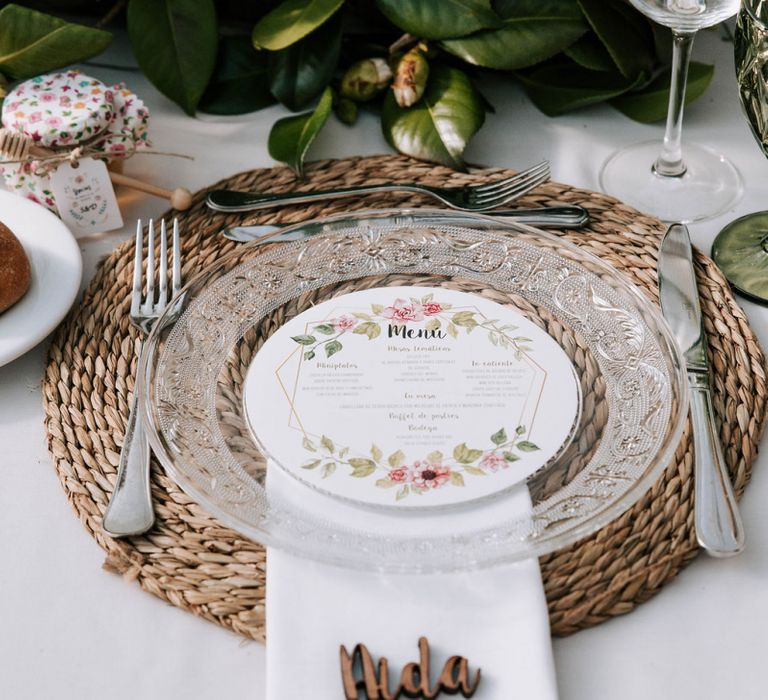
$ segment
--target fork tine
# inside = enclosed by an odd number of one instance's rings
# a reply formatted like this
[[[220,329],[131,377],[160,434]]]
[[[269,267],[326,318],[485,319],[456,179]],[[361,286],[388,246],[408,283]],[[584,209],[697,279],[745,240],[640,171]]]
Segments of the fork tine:
[[[548,161],[543,161],[538,164],[507,178],[489,183],[480,184],[474,188],[476,193],[486,195],[528,179],[528,178],[537,176],[543,173],[549,174],[550,167]]]
[[[475,197],[474,202],[475,204],[488,207],[503,203],[519,197],[525,194],[547,180],[549,176],[548,172],[543,172],[538,175],[527,179],[509,186],[503,190],[489,194],[482,194]]]
[[[142,280],[143,236],[142,222],[140,218],[137,223],[135,238],[135,248],[133,278],[131,300],[131,308],[130,313],[134,316],[138,314],[141,306]]]
[[[180,241],[178,221],[175,217],[174,219],[173,226],[173,252],[172,250],[173,258],[172,294],[174,296],[178,294],[181,288],[182,283],[181,270],[181,260]]]
[[[154,303],[154,269],[155,265],[154,248],[154,220],[150,219],[148,227],[147,254],[146,281],[146,295],[144,303],[144,312],[148,314],[152,313],[152,307]]]
[[[485,192],[475,195],[475,201],[479,202],[486,201],[506,196],[511,192],[527,187],[532,184],[535,186],[549,178],[549,173],[545,171],[538,174],[529,176],[522,180],[517,181],[497,190],[490,192]]]
[[[168,266],[166,221],[162,218],[160,228],[160,243],[159,266],[159,280],[158,305],[160,309],[164,308],[167,303],[167,288]]]

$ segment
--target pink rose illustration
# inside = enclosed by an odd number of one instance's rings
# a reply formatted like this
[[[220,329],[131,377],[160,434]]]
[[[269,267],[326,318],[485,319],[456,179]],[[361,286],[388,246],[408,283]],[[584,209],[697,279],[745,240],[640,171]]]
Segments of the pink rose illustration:
[[[33,112],[28,115],[28,122],[31,123],[36,123],[42,120],[42,113],[38,111],[37,112]]]
[[[45,120],[45,124],[50,127],[58,127],[63,123],[61,118],[52,116],[53,117],[49,117]]]
[[[330,323],[333,325],[336,330],[341,331],[346,331],[354,327],[357,323],[357,319],[349,315],[344,315],[337,318],[331,319]]]
[[[51,102],[56,100],[56,98],[54,94],[50,92],[43,92],[40,98],[43,102]]]
[[[433,464],[426,461],[416,461],[413,465],[413,487],[422,490],[438,488],[448,482],[450,478],[450,469],[437,464]]]
[[[479,464],[480,468],[493,472],[497,472],[500,469],[507,468],[508,463],[502,455],[492,452],[487,454],[480,460]]]
[[[423,321],[424,317],[424,307],[420,304],[406,302],[404,299],[396,299],[393,305],[385,308],[381,315],[385,318],[403,323]]]
[[[405,467],[399,467],[401,468],[390,469],[388,476],[389,480],[395,482],[399,483],[403,483],[408,482],[411,478],[411,473],[409,468]]]
[[[442,304],[435,302],[427,302],[422,305],[423,307],[423,311],[425,316],[431,316],[436,315],[442,312]]]

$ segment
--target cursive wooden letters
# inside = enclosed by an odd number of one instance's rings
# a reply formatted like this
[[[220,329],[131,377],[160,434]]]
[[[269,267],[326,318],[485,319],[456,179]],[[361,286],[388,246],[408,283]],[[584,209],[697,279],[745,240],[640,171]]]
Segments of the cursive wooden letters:
[[[387,658],[381,658],[377,665],[365,645],[357,644],[350,655],[345,646],[340,646],[341,676],[346,700],[356,700],[360,698],[359,691],[363,692],[362,698],[366,700],[396,700],[402,695],[409,698],[422,698],[429,700],[437,697],[442,693],[452,695],[460,693],[464,698],[472,698],[479,684],[481,673],[478,668],[471,682],[468,659],[458,656],[452,656],[445,663],[436,685],[432,687],[430,683],[430,652],[428,640],[423,636],[419,641],[419,661],[409,663],[403,668],[398,686],[391,692],[389,684],[389,667]]]

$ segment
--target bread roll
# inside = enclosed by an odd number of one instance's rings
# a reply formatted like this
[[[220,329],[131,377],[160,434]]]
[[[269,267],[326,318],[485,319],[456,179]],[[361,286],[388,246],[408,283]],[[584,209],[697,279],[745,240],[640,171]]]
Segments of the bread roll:
[[[31,275],[29,262],[22,245],[10,229],[0,222],[0,315],[6,310],[22,298],[29,288]]]

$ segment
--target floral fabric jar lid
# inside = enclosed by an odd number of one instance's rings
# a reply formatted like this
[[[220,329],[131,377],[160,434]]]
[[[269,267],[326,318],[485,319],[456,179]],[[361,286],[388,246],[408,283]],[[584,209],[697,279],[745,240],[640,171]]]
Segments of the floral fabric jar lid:
[[[10,91],[3,104],[1,120],[4,127],[24,134],[40,145],[59,151],[65,151],[86,143],[89,149],[102,152],[104,161],[128,157],[136,151],[149,147],[148,134],[149,112],[140,98],[122,84],[109,87],[100,81],[75,70],[35,77],[20,84]],[[38,168],[41,163],[34,161],[29,163],[0,165],[0,172],[8,189],[44,205],[56,213],[55,201],[50,190],[46,170]]]
[[[77,70],[35,77],[22,83],[9,92],[3,104],[2,121],[4,127],[19,131],[45,147],[57,147],[85,141],[105,131],[113,118],[112,92],[101,81],[87,76]]]

